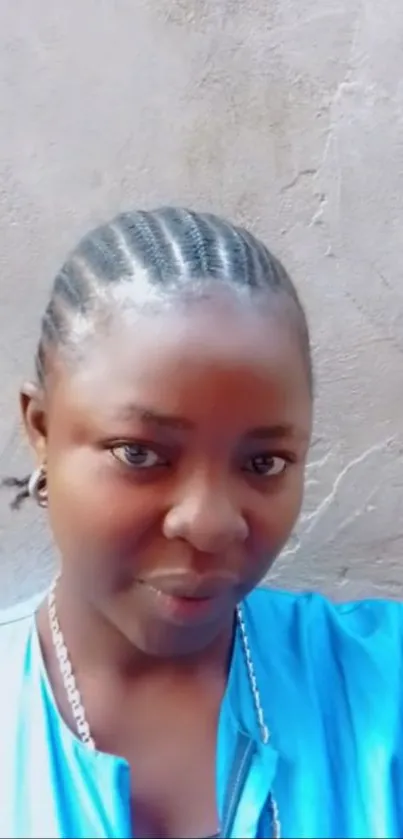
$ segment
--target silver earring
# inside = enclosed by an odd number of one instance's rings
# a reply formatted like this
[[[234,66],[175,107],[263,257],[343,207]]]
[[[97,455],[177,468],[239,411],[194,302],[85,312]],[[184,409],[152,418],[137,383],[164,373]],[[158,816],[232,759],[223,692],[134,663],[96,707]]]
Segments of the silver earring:
[[[47,507],[48,502],[47,483],[47,478],[46,467],[43,465],[35,469],[30,478],[28,484],[28,492],[30,496],[39,506],[44,508]]]

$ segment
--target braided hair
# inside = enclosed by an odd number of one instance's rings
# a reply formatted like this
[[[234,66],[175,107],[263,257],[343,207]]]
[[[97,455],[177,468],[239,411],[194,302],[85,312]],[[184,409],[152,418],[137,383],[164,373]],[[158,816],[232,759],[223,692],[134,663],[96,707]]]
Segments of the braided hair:
[[[297,314],[297,326],[310,389],[312,390],[312,368],[308,327],[304,311],[293,283],[279,260],[251,233],[213,214],[199,213],[181,208],[167,207],[151,211],[135,211],[122,213],[112,220],[87,234],[70,254],[54,281],[49,301],[42,319],[41,333],[35,359],[36,376],[40,385],[44,385],[49,349],[70,346],[79,332],[76,325],[88,326],[101,305],[110,299],[116,299],[128,286],[142,282],[151,290],[185,293],[195,287],[202,287],[211,282],[224,284],[251,296],[258,291],[287,296],[294,304]],[[28,495],[28,479],[11,479],[2,482],[19,490],[11,506],[17,509]]]

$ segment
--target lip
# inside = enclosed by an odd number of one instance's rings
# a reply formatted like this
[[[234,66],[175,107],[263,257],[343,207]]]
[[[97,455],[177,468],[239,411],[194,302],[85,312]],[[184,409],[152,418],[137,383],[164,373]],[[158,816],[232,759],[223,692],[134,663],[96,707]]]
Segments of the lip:
[[[206,620],[213,617],[222,608],[223,602],[228,596],[230,589],[234,587],[234,578],[224,577],[197,578],[186,575],[176,575],[137,581],[152,599],[155,607],[162,618],[180,623],[197,622]]]
[[[237,581],[233,575],[228,573],[221,573],[198,575],[186,573],[176,573],[178,574],[155,575],[137,580],[140,584],[145,585],[159,591],[164,594],[191,600],[200,600],[214,598],[223,594],[236,585]]]

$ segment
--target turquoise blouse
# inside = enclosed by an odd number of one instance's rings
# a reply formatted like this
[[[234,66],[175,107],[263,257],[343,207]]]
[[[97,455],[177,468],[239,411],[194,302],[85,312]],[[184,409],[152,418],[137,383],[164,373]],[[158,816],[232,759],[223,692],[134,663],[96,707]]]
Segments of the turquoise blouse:
[[[296,595],[260,589],[244,601],[244,614],[262,705],[271,736],[267,745],[261,739],[240,639],[236,638],[227,688],[220,713],[217,742],[216,781],[218,806],[224,837],[271,837],[272,827],[269,800],[272,792],[278,805],[283,837],[403,837],[403,667],[403,611],[400,603],[373,601],[334,605],[320,595]],[[0,836],[12,839],[46,837],[83,839],[93,837],[131,837],[130,768],[124,759],[88,749],[68,728],[58,712],[41,655],[34,615],[40,597],[0,614]]]

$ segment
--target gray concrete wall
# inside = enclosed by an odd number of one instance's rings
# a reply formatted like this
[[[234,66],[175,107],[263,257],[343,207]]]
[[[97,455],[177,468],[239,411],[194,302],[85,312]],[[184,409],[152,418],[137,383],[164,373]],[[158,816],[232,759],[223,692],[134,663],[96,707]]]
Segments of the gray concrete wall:
[[[25,471],[30,461],[22,441],[17,412],[17,391],[20,379],[30,370],[39,317],[49,283],[67,249],[87,227],[127,206],[177,202],[219,211],[251,227],[286,261],[306,302],[313,331],[317,377],[317,418],[305,509],[298,532],[273,573],[274,584],[328,590],[342,598],[363,594],[400,595],[403,585],[403,283],[402,279],[403,195],[403,5],[399,0],[96,0],[17,0],[0,4],[0,401],[0,472]],[[10,602],[43,584],[50,570],[52,553],[45,523],[34,508],[10,516],[6,495],[0,495],[0,604]]]

